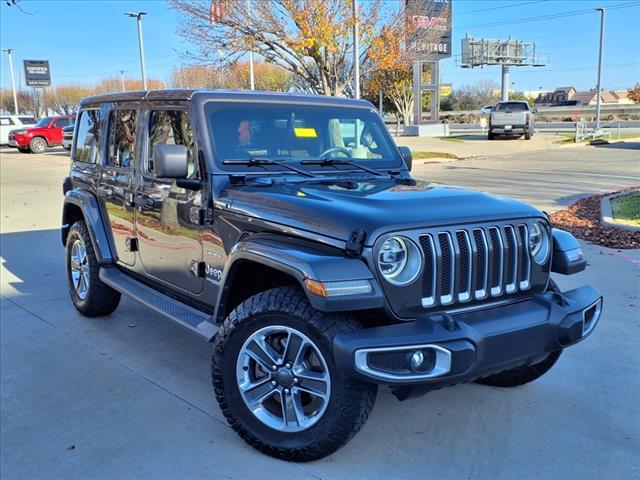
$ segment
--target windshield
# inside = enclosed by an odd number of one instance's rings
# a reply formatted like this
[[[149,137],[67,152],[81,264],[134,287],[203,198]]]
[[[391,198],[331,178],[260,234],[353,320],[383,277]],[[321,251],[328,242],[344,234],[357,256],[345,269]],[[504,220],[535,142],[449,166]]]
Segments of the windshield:
[[[51,121],[51,117],[45,117],[43,118],[42,118],[37,122],[35,126],[38,127],[43,127],[48,125]]]
[[[501,103],[496,106],[495,111],[525,111],[529,110],[527,103],[521,102],[504,102],[506,103]]]
[[[385,127],[374,109],[364,108],[247,102],[211,102],[204,107],[216,159],[221,165],[224,161],[257,159],[283,161],[298,165],[305,160],[330,159],[341,159],[359,162],[372,168],[399,168],[401,160]],[[247,166],[236,165],[220,167],[233,170],[247,170]],[[282,167],[271,166],[268,170],[282,170]],[[313,168],[307,165],[303,168]]]

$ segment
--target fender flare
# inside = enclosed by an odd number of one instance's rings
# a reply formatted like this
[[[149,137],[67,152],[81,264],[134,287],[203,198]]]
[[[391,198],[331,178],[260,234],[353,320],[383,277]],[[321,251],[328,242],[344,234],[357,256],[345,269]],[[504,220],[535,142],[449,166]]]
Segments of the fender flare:
[[[384,299],[382,291],[376,279],[363,260],[359,258],[348,257],[341,253],[316,246],[311,242],[271,236],[259,236],[261,237],[238,242],[230,252],[221,281],[213,319],[218,325],[225,319],[221,317],[234,278],[236,266],[245,261],[251,261],[285,273],[296,280],[315,309],[326,312],[349,311],[379,308],[384,307]],[[365,294],[348,295],[333,297],[322,297],[309,293],[304,285],[305,278],[326,282],[332,281],[369,280],[372,286],[372,292]]]
[[[115,263],[115,258],[111,247],[107,230],[104,225],[98,201],[94,194],[86,190],[80,189],[73,189],[66,192],[65,194],[62,218],[61,237],[63,245],[66,245],[66,240],[71,226],[70,221],[71,216],[69,207],[73,205],[79,208],[82,213],[90,235],[93,244],[97,259],[100,264],[108,264]]]

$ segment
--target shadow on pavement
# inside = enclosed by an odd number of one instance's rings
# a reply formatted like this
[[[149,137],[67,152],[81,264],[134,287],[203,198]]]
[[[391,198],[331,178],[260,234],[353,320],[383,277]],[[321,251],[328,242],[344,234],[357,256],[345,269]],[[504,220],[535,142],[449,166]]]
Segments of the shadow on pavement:
[[[635,150],[640,150],[640,142],[637,141],[633,142],[618,141],[606,144],[596,144],[592,146],[596,148],[612,149]]]

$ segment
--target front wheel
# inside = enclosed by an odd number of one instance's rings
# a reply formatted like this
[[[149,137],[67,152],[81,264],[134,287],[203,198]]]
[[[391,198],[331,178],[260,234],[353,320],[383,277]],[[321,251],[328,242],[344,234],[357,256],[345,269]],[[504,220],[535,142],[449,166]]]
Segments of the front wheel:
[[[31,153],[31,151],[29,147],[18,147],[19,152],[24,153]]]
[[[47,147],[47,143],[45,139],[41,137],[35,137],[30,141],[29,146],[30,151],[34,153],[43,153],[46,151]]]
[[[353,318],[338,314],[324,314],[313,309],[303,292],[294,287],[281,287],[259,293],[240,304],[225,321],[215,341],[212,359],[212,376],[215,393],[221,409],[231,427],[250,445],[260,451],[277,458],[293,461],[309,461],[325,457],[343,446],[365,423],[375,401],[378,386],[343,376],[334,363],[332,352],[332,340],[337,334],[361,328]]]

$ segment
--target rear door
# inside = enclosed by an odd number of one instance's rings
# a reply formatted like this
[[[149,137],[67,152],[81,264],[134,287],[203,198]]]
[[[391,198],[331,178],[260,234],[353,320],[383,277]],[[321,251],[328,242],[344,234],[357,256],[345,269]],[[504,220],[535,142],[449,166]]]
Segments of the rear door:
[[[98,187],[98,193],[110,225],[118,261],[125,265],[133,266],[135,262],[135,251],[138,243],[135,237],[135,220],[134,193],[135,165],[137,161],[138,135],[137,123],[139,114],[139,105],[129,104],[111,109],[108,114],[107,153],[103,166]]]
[[[136,194],[136,204],[137,208],[136,225],[141,260],[145,273],[161,280],[172,286],[194,293],[202,292],[204,284],[203,251],[201,237],[202,228],[199,224],[199,212],[202,201],[201,192],[177,187],[175,179],[161,178],[155,174],[153,154],[153,146],[161,144],[178,144],[187,146],[189,158],[189,179],[201,179],[201,174],[197,159],[197,149],[194,134],[188,112],[185,104],[177,103],[172,104],[148,102],[145,111],[143,160],[140,166],[141,177]]]

